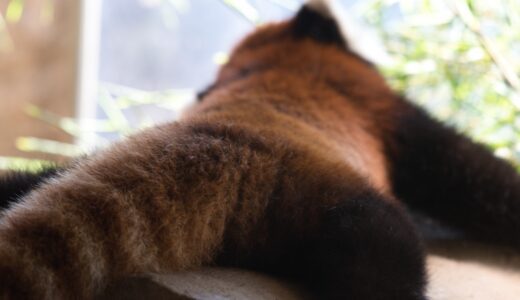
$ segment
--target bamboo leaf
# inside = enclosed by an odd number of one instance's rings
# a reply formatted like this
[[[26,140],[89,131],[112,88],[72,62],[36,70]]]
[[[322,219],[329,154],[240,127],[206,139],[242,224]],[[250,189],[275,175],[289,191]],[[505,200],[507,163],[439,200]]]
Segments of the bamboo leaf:
[[[53,163],[49,161],[43,160],[31,159],[16,157],[12,157],[0,156],[0,170],[10,170],[17,171],[32,172],[36,172],[53,165]]]
[[[71,144],[50,140],[32,137],[21,137],[16,140],[16,146],[20,151],[29,152],[41,152],[45,153],[58,155],[71,157],[75,157],[84,153],[78,146]]]
[[[223,3],[238,13],[248,21],[254,24],[256,24],[260,23],[260,17],[258,12],[255,7],[245,0],[221,0]]]
[[[12,23],[16,23],[20,21],[23,14],[24,8],[24,0],[10,0],[6,10],[6,16],[5,18],[7,22]]]

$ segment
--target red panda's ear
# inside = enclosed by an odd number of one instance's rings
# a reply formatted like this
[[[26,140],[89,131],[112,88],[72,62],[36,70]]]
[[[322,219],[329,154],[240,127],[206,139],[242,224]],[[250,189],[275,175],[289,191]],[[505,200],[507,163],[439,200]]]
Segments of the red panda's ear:
[[[333,14],[330,11],[327,1],[323,0],[312,0],[314,1],[309,1],[302,7],[293,20],[293,28],[295,36],[299,38],[309,38],[322,43],[335,44],[341,47],[347,47],[346,41],[343,36],[339,25],[334,18]]]
[[[307,0],[305,4],[296,15],[292,21],[294,33],[297,37],[308,38],[321,43],[333,44],[343,48],[349,53],[354,55],[371,65],[374,63],[381,65],[391,64],[391,58],[385,50],[385,46],[376,31],[362,24],[359,19],[349,14],[347,7],[338,0]]]

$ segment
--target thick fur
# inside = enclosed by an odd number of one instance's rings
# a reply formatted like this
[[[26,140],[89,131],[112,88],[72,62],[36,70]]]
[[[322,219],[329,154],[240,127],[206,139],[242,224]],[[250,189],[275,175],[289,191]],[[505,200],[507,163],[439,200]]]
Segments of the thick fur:
[[[520,226],[520,178],[512,168],[485,149],[437,122],[389,89],[383,79],[371,65],[347,48],[333,20],[306,7],[292,20],[260,28],[240,43],[214,83],[180,121],[146,130],[87,158],[48,180],[5,211],[0,223],[0,296],[7,299],[89,299],[118,277],[151,272],[169,272],[213,264],[247,267],[289,277],[304,284],[320,299],[424,299],[425,274],[423,248],[400,200],[469,231],[477,237],[520,247],[520,241],[516,233]],[[29,179],[19,194],[34,186]]]
[[[469,235],[480,240],[508,245],[520,249],[520,180],[517,171],[510,164],[497,158],[484,146],[476,143],[434,120],[418,108],[409,106],[403,108],[398,116],[394,135],[386,140],[388,156],[391,162],[390,172],[393,183],[395,194],[413,208],[423,211],[436,218],[461,229]]]

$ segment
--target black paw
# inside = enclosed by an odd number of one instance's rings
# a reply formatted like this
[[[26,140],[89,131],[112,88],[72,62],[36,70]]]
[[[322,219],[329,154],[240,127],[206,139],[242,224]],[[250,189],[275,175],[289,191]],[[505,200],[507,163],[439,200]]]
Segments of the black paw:
[[[387,202],[376,197],[367,197],[360,199],[348,200],[342,206],[330,210],[320,236],[303,250],[307,262],[308,282],[315,287],[321,299],[378,300],[425,300],[424,291],[426,283],[425,263],[423,250],[412,224],[402,211]]]

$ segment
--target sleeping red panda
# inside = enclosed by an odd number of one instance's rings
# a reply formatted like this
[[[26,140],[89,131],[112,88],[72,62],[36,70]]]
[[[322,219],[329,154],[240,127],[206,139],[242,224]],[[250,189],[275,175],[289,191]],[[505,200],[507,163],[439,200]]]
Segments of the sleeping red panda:
[[[295,17],[285,22],[263,26],[244,39],[235,49],[228,63],[222,67],[215,82],[180,121],[145,130],[60,170],[50,170],[40,174],[12,174],[0,180],[0,196],[9,208],[4,210],[0,222],[0,294],[2,299],[90,299],[116,278],[150,272],[170,272],[214,264],[250,268],[289,278],[304,285],[319,299],[385,299],[414,300],[425,299],[426,278],[422,243],[403,205],[407,205],[457,227],[476,238],[520,248],[520,177],[510,165],[494,156],[487,149],[434,120],[388,87],[373,65],[352,51],[336,23],[316,1],[301,9]]]

